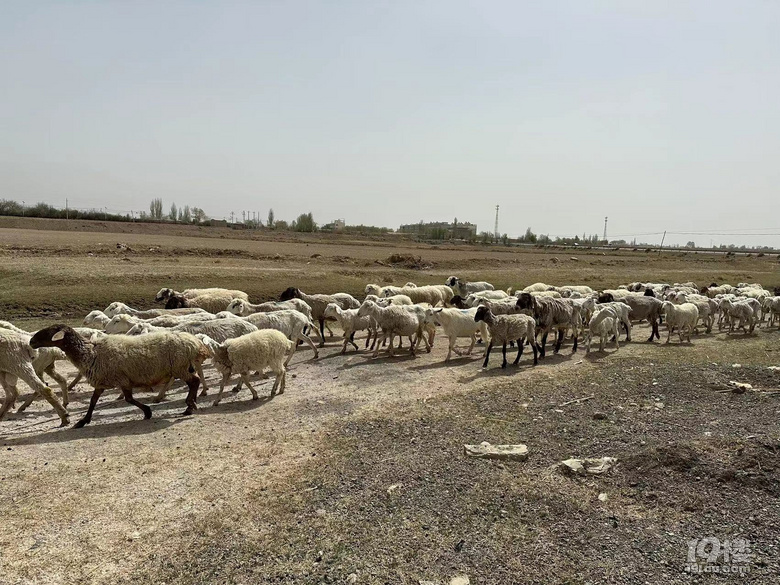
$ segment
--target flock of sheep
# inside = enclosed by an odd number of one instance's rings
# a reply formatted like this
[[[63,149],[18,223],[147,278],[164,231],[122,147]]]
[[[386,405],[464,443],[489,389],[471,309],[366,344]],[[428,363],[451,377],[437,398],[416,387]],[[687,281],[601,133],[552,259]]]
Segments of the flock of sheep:
[[[106,389],[119,388],[125,400],[151,418],[151,408],[134,398],[134,389],[159,390],[154,401],[161,401],[177,378],[188,385],[185,416],[197,409],[197,390],[202,383],[201,397],[209,391],[201,367],[209,358],[222,377],[214,406],[220,402],[225,385],[235,374],[257,399],[248,374],[270,369],[276,377],[270,395],[284,392],[287,366],[299,343],[308,343],[317,359],[319,351],[309,335],[316,335],[322,348],[329,323],[337,322],[342,330],[342,354],[351,346],[358,350],[354,334],[366,331],[365,347],[372,349],[374,358],[386,343],[389,356],[394,354],[394,338],[405,339],[413,356],[421,344],[430,352],[438,326],[449,341],[446,361],[465,352],[455,347],[458,337],[471,340],[465,355],[471,354],[479,336],[486,344],[483,367],[487,367],[492,348],[501,345],[505,369],[507,345],[517,345],[516,365],[526,345],[532,349],[534,366],[544,357],[549,333],[555,334],[554,352],[558,352],[568,335],[576,352],[580,337],[590,350],[593,339],[598,338],[600,352],[611,338],[618,349],[621,327],[630,342],[632,322],[647,321],[651,327],[650,342],[659,337],[659,324],[665,321],[668,341],[676,328],[681,342],[701,326],[708,334],[715,326],[751,333],[764,322],[771,328],[780,317],[780,291],[769,292],[757,284],[715,285],[699,289],[694,283],[673,284],[633,283],[611,290],[595,291],[587,286],[551,286],[539,282],[516,292],[498,290],[488,282],[468,282],[453,276],[442,285],[366,286],[363,302],[346,293],[309,295],[291,286],[274,302],[252,304],[244,291],[217,288],[177,291],[162,288],[155,300],[166,303],[164,309],[137,310],[117,301],[103,310],[88,313],[81,328],[56,325],[32,333],[0,320],[0,382],[5,392],[0,419],[14,406],[18,397],[17,380],[21,379],[34,391],[18,409],[21,413],[38,394],[49,402],[65,426],[68,422],[69,393],[83,377],[94,389],[86,415],[74,426],[81,427],[90,422],[97,401]],[[56,361],[69,360],[80,373],[70,384],[55,370]],[[61,402],[43,380],[44,374],[55,380],[62,390]]]

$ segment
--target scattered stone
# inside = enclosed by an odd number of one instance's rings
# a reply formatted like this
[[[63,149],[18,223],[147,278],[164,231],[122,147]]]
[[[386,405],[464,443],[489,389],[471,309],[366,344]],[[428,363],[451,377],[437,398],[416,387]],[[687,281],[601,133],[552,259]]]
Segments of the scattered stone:
[[[464,452],[466,456],[478,458],[483,458],[507,460],[518,460],[522,461],[528,458],[528,450],[527,446],[523,444],[511,445],[492,445],[486,441],[478,445],[464,445]]]
[[[597,412],[592,415],[593,420],[605,420],[607,419],[607,415],[605,413]]]
[[[732,368],[736,369],[740,369],[742,366],[741,364],[737,363],[736,363],[732,365]]]
[[[576,257],[572,256],[571,258],[570,256],[570,260],[574,261],[578,261],[580,260]]]
[[[571,473],[584,475],[585,474],[602,474],[610,470],[618,459],[611,457],[603,457],[601,458],[573,458],[563,461],[560,465],[563,470]]]
[[[315,253],[310,256],[310,258],[319,258],[323,255],[319,253]]]
[[[470,585],[470,581],[468,577],[466,576],[456,576],[450,580],[449,585]]]
[[[401,483],[395,483],[397,484],[393,484],[387,488],[387,495],[391,495],[397,491],[401,488],[403,484]]]
[[[606,502],[608,500],[608,496],[607,493],[603,492],[598,495],[598,500],[602,502]]]
[[[357,582],[359,576],[355,573],[350,573],[347,578],[346,581],[347,584],[351,585]]]

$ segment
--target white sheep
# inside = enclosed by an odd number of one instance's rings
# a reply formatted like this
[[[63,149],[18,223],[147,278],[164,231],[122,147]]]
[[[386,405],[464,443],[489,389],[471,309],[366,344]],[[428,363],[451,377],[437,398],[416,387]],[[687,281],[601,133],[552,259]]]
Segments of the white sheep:
[[[393,340],[395,335],[409,337],[411,355],[415,355],[415,342],[414,337],[418,332],[420,325],[416,315],[406,310],[403,306],[393,305],[382,307],[371,301],[364,301],[357,313],[359,317],[372,316],[383,331],[383,335],[390,335],[388,354],[393,357]],[[373,357],[377,356],[380,348],[380,344],[376,344]]]
[[[227,340],[221,344],[205,335],[199,335],[200,340],[206,344],[212,356],[216,368],[222,375],[219,392],[213,404],[217,406],[221,400],[224,389],[232,374],[239,373],[242,382],[251,390],[253,400],[257,400],[258,396],[248,377],[251,371],[263,371],[267,366],[277,375],[270,396],[284,392],[286,383],[286,364],[293,345],[282,332],[271,329],[264,329],[236,338]]]
[[[772,297],[767,297],[762,304],[763,316],[769,315],[767,327],[772,327],[776,318],[780,324],[780,296],[774,296]]]
[[[370,300],[382,306],[387,306],[391,304],[396,305],[411,305],[413,304],[411,300],[408,296],[404,295],[394,295],[387,297],[381,297],[371,294],[367,294],[364,300]]]
[[[331,303],[336,303],[343,309],[359,308],[360,304],[355,298],[346,293],[336,293],[331,295],[321,294],[308,295],[299,289],[294,287],[288,287],[280,296],[280,300],[285,301],[297,298],[302,300],[311,307],[311,320],[319,324],[320,343],[320,347],[324,346],[324,340],[325,318],[323,315],[326,306]]]
[[[246,293],[239,290],[226,289],[222,288],[188,289],[180,293],[170,288],[164,288],[159,291],[155,297],[155,301],[160,302],[169,300],[173,295],[181,295],[186,298],[194,298],[205,295],[217,294],[228,295],[232,298],[240,298],[246,300],[250,299]]]
[[[464,298],[473,293],[484,291],[494,291],[494,285],[486,281],[470,282],[465,281],[455,276],[450,276],[445,283],[448,286],[452,289],[454,295],[457,295]]]
[[[292,298],[286,301],[274,301],[257,304],[253,304],[243,299],[235,299],[227,306],[227,311],[235,315],[243,317],[259,312],[271,312],[281,310],[297,310],[302,313],[308,318],[312,318],[311,307],[303,300],[296,298]]]
[[[551,286],[540,282],[538,282],[524,288],[521,292],[529,293],[546,291],[550,290]]]
[[[343,340],[342,355],[346,352],[347,344],[350,343],[357,351],[358,347],[354,342],[354,332],[367,330],[368,333],[364,347],[368,348],[373,336],[374,345],[377,341],[377,325],[373,318],[369,316],[358,317],[358,309],[350,309],[344,310],[335,303],[331,303],[326,306],[324,313],[325,318],[333,318],[338,322],[343,331]],[[371,349],[375,348],[372,344]]]
[[[611,334],[614,336],[616,349],[619,349],[619,328],[620,318],[616,311],[613,307],[609,306],[600,305],[589,321],[586,333],[587,340],[586,354],[590,353],[593,336],[598,335],[600,340],[599,351],[603,353],[605,344]]]
[[[127,333],[135,326],[141,324],[149,325],[155,328],[174,328],[182,324],[187,323],[211,321],[217,319],[216,315],[205,312],[186,315],[165,315],[148,319],[142,319],[129,314],[118,314],[111,318],[109,322],[105,325],[104,331],[108,334],[120,334]]]
[[[412,303],[427,303],[432,306],[443,305],[447,305],[453,296],[452,289],[445,285],[426,285],[417,287],[403,288],[392,292],[386,288],[383,291],[384,296],[388,297],[400,294],[409,297]]]
[[[468,309],[446,308],[429,308],[424,310],[426,323],[442,326],[445,335],[449,340],[448,352],[444,362],[450,361],[453,350],[459,356],[464,354],[455,347],[457,338],[467,337],[471,339],[471,343],[465,355],[470,355],[475,345],[477,331],[481,334],[483,340],[488,341],[487,327],[484,322],[476,322],[474,318],[477,312],[477,308]]]
[[[52,391],[37,375],[33,366],[33,361],[37,356],[35,349],[29,345],[30,337],[8,329],[0,329],[0,384],[3,388],[5,393],[5,399],[0,410],[0,421],[15,403],[18,396],[17,381],[20,378],[31,388],[46,399],[52,406],[60,418],[62,426],[67,426],[69,422],[67,411],[54,395]]]
[[[209,354],[207,348],[193,336],[188,334],[164,332],[137,337],[117,336],[107,336],[94,342],[87,342],[71,328],[65,325],[55,325],[37,332],[30,341],[31,348],[57,347],[64,351],[68,358],[94,388],[87,413],[75,426],[82,427],[90,422],[95,406],[103,392],[107,389],[118,387],[122,390],[126,401],[142,410],[147,420],[153,414],[149,407],[133,398],[133,387],[153,387],[163,383],[171,386],[173,379],[179,378],[186,382],[189,389],[184,415],[191,415],[196,408],[197,391],[200,381],[195,373]]]
[[[305,328],[310,328],[314,329],[314,325],[310,319],[297,310],[288,309],[266,313],[255,313],[242,318],[259,329],[274,329],[282,332],[294,342],[293,349],[289,356],[285,365],[287,365],[297,349],[298,341],[307,343],[313,350],[313,360],[319,357],[317,348],[308,335],[304,333]]]
[[[754,299],[746,299],[738,301],[733,301],[729,299],[723,299],[720,304],[720,308],[724,315],[728,318],[730,326],[729,333],[733,332],[738,321],[739,323],[739,328],[743,329],[746,333],[753,333],[757,320],[757,313],[753,305],[758,302]],[[745,329],[746,324],[750,329]]]
[[[138,310],[131,307],[121,302],[113,302],[102,312],[109,317],[113,317],[118,314],[129,314],[142,319],[147,319],[167,315],[185,315],[202,312],[204,310],[200,308],[174,308],[160,309]]]
[[[668,332],[666,343],[670,342],[672,332],[675,327],[678,328],[679,337],[681,343],[683,340],[683,331],[687,329],[687,336],[689,343],[691,340],[690,336],[697,324],[699,317],[699,311],[695,304],[689,303],[685,303],[677,305],[669,301],[664,301],[661,308],[661,313],[665,315]]]
[[[465,299],[464,303],[470,307],[475,307],[479,305],[481,300],[495,301],[499,301],[511,297],[508,293],[502,290],[487,290],[469,294]]]

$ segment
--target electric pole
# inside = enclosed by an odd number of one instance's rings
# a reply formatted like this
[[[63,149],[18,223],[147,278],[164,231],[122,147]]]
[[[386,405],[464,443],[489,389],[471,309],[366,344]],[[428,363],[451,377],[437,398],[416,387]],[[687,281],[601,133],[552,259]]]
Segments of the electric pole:
[[[608,217],[605,217],[604,224],[604,232],[603,239],[606,243],[607,239],[607,227]]]
[[[496,205],[495,209],[496,209],[495,223],[494,228],[494,237],[497,242],[499,238],[498,224],[499,218],[499,205]]]

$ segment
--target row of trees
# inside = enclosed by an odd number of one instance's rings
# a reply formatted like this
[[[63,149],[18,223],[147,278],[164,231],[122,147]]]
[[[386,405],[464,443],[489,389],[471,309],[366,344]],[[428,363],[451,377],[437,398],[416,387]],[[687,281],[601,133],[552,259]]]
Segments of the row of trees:
[[[205,221],[207,217],[204,211],[197,207],[191,209],[189,205],[179,208],[175,202],[172,203],[168,214],[164,216],[163,209],[163,202],[161,198],[156,198],[151,201],[149,209],[150,211],[148,217],[145,212],[141,212],[141,220],[149,219],[157,221],[169,220],[174,222],[187,223],[199,223]]]

